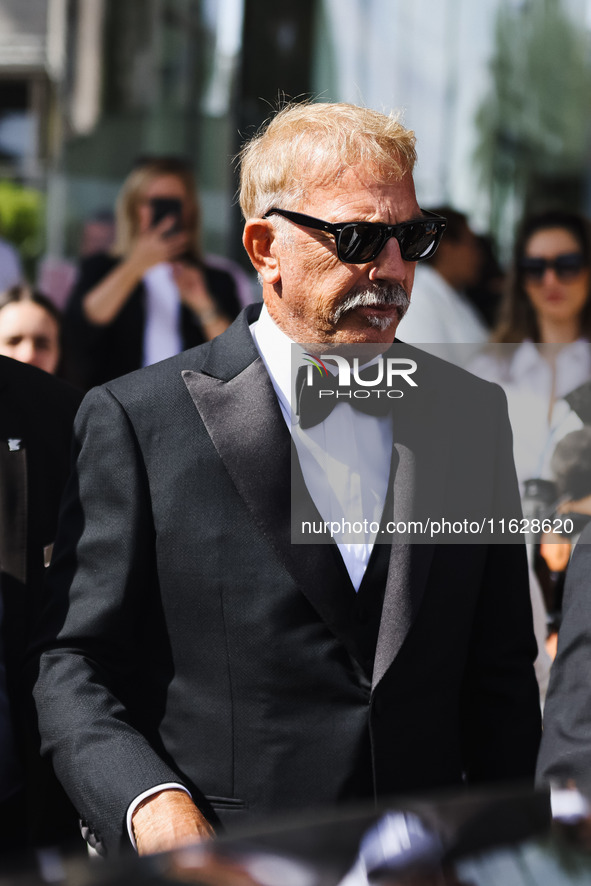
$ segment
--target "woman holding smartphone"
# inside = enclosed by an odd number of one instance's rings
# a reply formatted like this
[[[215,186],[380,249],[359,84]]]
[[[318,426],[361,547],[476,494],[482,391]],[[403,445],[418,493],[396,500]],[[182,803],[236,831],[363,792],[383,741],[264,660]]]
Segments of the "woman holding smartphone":
[[[91,256],[82,262],[64,317],[64,337],[67,360],[66,372],[71,381],[86,389],[209,340],[224,331],[241,309],[234,280],[227,272],[209,266],[203,261],[200,242],[200,217],[194,177],[184,161],[173,158],[153,158],[139,164],[125,180],[117,201],[115,244],[110,252]]]

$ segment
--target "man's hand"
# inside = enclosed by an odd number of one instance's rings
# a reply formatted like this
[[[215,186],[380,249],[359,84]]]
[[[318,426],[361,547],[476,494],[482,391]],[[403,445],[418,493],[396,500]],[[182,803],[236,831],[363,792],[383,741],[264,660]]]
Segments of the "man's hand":
[[[178,847],[210,838],[215,834],[212,827],[197,808],[188,794],[183,791],[167,789],[149,797],[137,807],[132,817],[132,825],[139,855],[148,855],[171,850]]]

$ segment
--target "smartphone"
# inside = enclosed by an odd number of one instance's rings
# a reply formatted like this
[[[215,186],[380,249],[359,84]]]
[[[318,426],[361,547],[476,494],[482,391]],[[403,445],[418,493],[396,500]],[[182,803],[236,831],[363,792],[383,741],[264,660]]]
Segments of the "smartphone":
[[[170,236],[183,230],[182,218],[183,212],[183,202],[178,198],[158,197],[150,198],[150,202],[152,209],[152,217],[151,226],[156,227],[165,217],[175,217],[175,222],[166,232],[165,236]]]

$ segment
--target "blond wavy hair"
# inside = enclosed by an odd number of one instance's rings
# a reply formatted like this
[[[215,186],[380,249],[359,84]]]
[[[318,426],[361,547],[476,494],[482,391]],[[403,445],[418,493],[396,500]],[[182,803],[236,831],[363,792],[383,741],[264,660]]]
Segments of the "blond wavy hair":
[[[294,209],[304,206],[307,189],[336,181],[346,169],[361,165],[379,181],[400,180],[407,172],[412,173],[416,160],[415,135],[402,125],[397,115],[386,115],[373,110],[345,103],[299,103],[286,105],[243,147],[239,155],[240,167],[240,205],[245,219],[261,217],[273,206]]]
[[[153,157],[140,162],[126,178],[119,193],[116,204],[116,227],[114,244],[111,251],[115,256],[126,256],[130,251],[139,229],[139,207],[150,184],[157,178],[172,175],[182,182],[187,195],[187,220],[186,229],[189,236],[189,244],[188,251],[199,263],[202,259],[201,232],[201,214],[197,196],[195,177],[186,163],[180,159],[169,157]]]

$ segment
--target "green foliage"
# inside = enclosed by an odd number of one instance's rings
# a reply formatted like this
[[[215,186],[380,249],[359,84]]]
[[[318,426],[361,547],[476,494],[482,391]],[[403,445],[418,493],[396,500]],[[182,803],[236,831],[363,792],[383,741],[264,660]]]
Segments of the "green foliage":
[[[0,185],[0,234],[17,248],[21,255],[26,269],[29,270],[34,262],[42,253],[44,246],[45,200],[44,193],[31,187],[25,187],[9,180],[1,180]]]
[[[543,183],[582,180],[586,172],[591,104],[591,74],[589,38],[587,32],[570,20],[559,0],[535,0],[519,7],[502,5],[496,17],[495,51],[491,64],[492,88],[480,107],[476,119],[480,139],[475,157],[482,184],[490,195],[492,230],[498,233],[511,201],[523,207],[536,202],[535,190]]]

